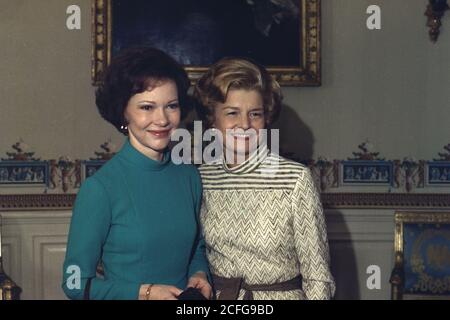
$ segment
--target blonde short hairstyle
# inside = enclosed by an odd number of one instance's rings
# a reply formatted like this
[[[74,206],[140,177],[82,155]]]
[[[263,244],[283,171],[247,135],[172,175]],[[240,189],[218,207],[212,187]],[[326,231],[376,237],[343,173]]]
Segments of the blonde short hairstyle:
[[[214,110],[217,104],[225,102],[229,91],[238,89],[249,90],[257,90],[261,95],[263,100],[266,125],[269,125],[275,121],[281,108],[282,96],[280,86],[276,80],[274,80],[265,68],[247,59],[235,58],[224,58],[211,66],[209,70],[199,79],[194,89],[194,97],[197,103],[197,112],[200,118],[207,122],[208,127],[211,127],[214,122]]]

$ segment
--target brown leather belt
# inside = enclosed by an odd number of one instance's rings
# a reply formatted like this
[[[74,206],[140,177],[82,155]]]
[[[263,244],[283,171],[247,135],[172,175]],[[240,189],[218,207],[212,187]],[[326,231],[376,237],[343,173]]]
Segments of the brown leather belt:
[[[246,290],[243,299],[246,300],[253,300],[253,291],[281,291],[302,290],[302,276],[300,275],[290,280],[283,282],[271,284],[260,284],[250,285],[246,283],[242,278],[227,278],[215,275],[212,275],[214,285],[215,289],[221,291],[219,298],[219,300],[236,300],[238,297],[241,289]]]

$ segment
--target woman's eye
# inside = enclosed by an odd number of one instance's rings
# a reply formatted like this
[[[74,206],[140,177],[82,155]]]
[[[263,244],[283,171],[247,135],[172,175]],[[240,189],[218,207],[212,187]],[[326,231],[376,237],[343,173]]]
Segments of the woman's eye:
[[[229,116],[233,116],[237,115],[237,112],[229,112],[225,115]]]
[[[142,105],[140,108],[143,110],[150,110],[154,107],[151,105]]]
[[[166,106],[170,109],[178,109],[179,108],[179,104],[177,103],[173,103],[175,104],[170,104]]]
[[[257,118],[262,117],[262,113],[260,112],[253,112],[255,113],[251,113],[250,116],[254,118]]]

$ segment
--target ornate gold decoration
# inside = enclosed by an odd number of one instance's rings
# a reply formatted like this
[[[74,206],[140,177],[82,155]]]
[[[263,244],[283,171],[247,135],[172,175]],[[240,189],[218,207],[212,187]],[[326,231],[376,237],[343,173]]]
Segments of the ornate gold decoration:
[[[428,18],[427,25],[430,29],[429,31],[430,39],[434,42],[436,42],[440,33],[441,19],[444,15],[445,11],[450,9],[447,0],[429,0],[429,3],[427,7],[425,14]]]
[[[110,19],[111,15],[111,11],[110,0],[92,0],[92,39],[93,43],[92,50],[92,65],[91,72],[93,84],[97,85],[100,83],[102,75],[107,66],[110,62],[111,56],[111,23]]]
[[[320,45],[321,25],[321,0],[296,0],[300,2],[301,14],[301,35],[302,65],[297,67],[275,68],[267,68],[273,77],[282,85],[291,86],[317,86],[321,84],[321,49]],[[102,74],[109,63],[111,59],[111,28],[112,24],[111,5],[111,0],[92,0],[92,39],[93,43],[92,50],[92,81],[94,85],[98,85],[101,81]],[[208,68],[194,66],[185,68],[193,85]]]
[[[3,269],[2,256],[2,250],[1,227],[1,215],[0,217],[0,300],[19,300],[20,298],[21,288],[7,275],[6,274]]]
[[[445,292],[450,290],[450,276],[445,277],[442,279],[437,278],[425,273],[425,263],[420,252],[420,245],[426,240],[439,234],[450,240],[450,235],[440,230],[425,230],[415,241],[413,247],[413,251],[411,259],[411,263],[412,271],[418,274],[418,282],[413,286],[413,292],[428,291],[434,294],[442,294]],[[450,252],[447,250],[443,252],[439,248],[429,247],[427,251],[427,259],[431,264],[434,264],[437,268],[443,264],[450,264]]]
[[[22,290],[21,289],[9,276],[4,273],[2,265],[2,258],[0,253],[0,300],[20,300],[20,294]],[[1,245],[1,240],[0,243]]]
[[[395,224],[404,223],[424,223],[435,224],[450,223],[450,212],[408,212],[400,211],[395,214]],[[402,241],[397,244],[403,246]],[[395,248],[400,249],[401,247]],[[401,236],[401,241],[403,238]]]
[[[395,259],[394,269],[393,269],[390,280],[392,292],[392,299],[398,300],[403,298],[404,272],[404,254],[403,250],[404,242],[403,243],[404,235],[404,223],[445,224],[450,224],[450,212],[404,212],[400,211],[395,213],[395,237],[394,241]],[[438,283],[429,277],[425,276],[419,280],[422,285],[438,286],[440,288],[447,284]],[[413,255],[413,268],[420,273],[424,269],[423,262],[419,260],[417,255]],[[413,251],[417,252],[417,248]]]

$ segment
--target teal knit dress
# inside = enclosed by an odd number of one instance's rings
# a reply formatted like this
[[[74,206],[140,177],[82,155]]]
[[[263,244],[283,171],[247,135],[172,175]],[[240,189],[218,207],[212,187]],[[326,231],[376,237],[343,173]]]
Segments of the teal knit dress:
[[[83,299],[87,279],[92,278],[89,293],[90,299],[137,299],[141,284],[160,284],[173,285],[183,290],[190,276],[199,271],[209,272],[204,250],[204,243],[198,221],[202,193],[201,180],[197,169],[190,165],[175,165],[170,160],[170,152],[165,153],[162,162],[152,160],[135,149],[127,139],[121,150],[96,173],[82,184],[75,203],[71,222],[63,271],[63,290],[70,299]],[[104,264],[104,278],[96,277],[96,268],[100,259]]]

